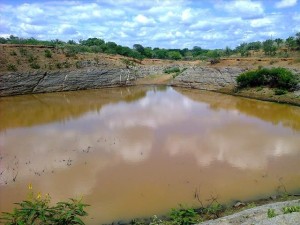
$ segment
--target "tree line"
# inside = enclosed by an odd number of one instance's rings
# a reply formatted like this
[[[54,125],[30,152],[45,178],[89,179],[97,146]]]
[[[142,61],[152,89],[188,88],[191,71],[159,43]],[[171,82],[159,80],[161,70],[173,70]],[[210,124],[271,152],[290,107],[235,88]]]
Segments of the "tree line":
[[[81,40],[77,43],[73,39],[66,42],[58,39],[48,41],[38,40],[34,38],[22,38],[11,35],[8,38],[0,37],[0,44],[14,44],[37,45],[53,46],[58,48],[62,48],[70,56],[83,52],[117,54],[124,56],[135,58],[141,60],[145,58],[179,60],[194,60],[201,59],[199,60],[214,59],[224,57],[228,57],[232,55],[239,55],[243,57],[249,57],[255,51],[263,51],[266,56],[272,56],[277,55],[283,57],[288,57],[290,51],[300,51],[300,31],[295,36],[291,36],[286,39],[277,38],[275,39],[269,39],[262,42],[258,41],[246,43],[247,42],[242,43],[233,49],[227,47],[223,49],[213,49],[215,50],[205,49],[195,45],[192,49],[185,48],[183,49],[172,49],[145,47],[140,44],[134,44],[132,48],[126,46],[122,46],[110,41],[106,42],[102,39],[98,38],[89,38],[85,40]]]

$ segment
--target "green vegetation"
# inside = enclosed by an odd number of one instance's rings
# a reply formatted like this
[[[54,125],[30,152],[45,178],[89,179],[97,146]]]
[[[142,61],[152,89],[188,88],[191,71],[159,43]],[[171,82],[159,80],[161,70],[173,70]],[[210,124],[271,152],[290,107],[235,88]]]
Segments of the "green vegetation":
[[[40,69],[40,65],[36,62],[32,62],[30,65],[31,68],[34,69]]]
[[[295,36],[291,36],[284,40],[285,39],[276,38],[275,40],[269,39],[262,42],[258,41],[246,43],[245,42],[232,49],[227,46],[223,49],[210,50],[195,46],[191,49],[186,48],[182,49],[170,49],[145,47],[140,44],[134,44],[131,48],[126,46],[122,46],[110,41],[106,42],[102,39],[96,38],[89,38],[86,40],[80,40],[78,44],[73,39],[66,42],[57,39],[49,41],[44,41],[31,38],[20,38],[12,35],[8,38],[0,37],[0,44],[13,44],[36,45],[42,45],[52,47],[62,51],[67,57],[75,57],[79,53],[97,53],[116,54],[141,60],[145,58],[178,60],[207,60],[213,62],[221,57],[229,57],[233,55],[237,56],[246,57],[250,56],[255,52],[262,50],[266,56],[273,56],[277,55],[283,57],[289,57],[286,49],[289,51],[300,51],[300,32],[295,34]],[[20,54],[24,56],[27,54],[25,49],[20,50]],[[45,56],[51,58],[51,54],[45,52]]]
[[[50,58],[52,57],[52,54],[50,50],[48,49],[46,49],[45,52],[45,57]]]
[[[186,225],[194,224],[201,221],[199,216],[195,210],[191,208],[186,208],[188,209],[182,208],[178,209],[172,209],[171,213],[170,214],[170,218],[173,223],[173,224]]]
[[[181,71],[179,67],[170,67],[172,68],[168,68],[164,70],[164,73],[170,74],[174,74],[171,76],[174,78],[176,77],[187,69],[188,68],[183,68]]]
[[[276,214],[274,209],[268,209],[267,214],[268,218],[272,218],[278,215]]]
[[[292,90],[296,87],[298,79],[297,78],[294,74],[288,70],[284,68],[273,68],[269,69],[265,68],[261,68],[253,71],[249,71],[241,74],[236,79],[239,87],[242,88],[249,87],[268,86],[272,88],[278,88],[284,90]]]
[[[13,64],[8,64],[7,66],[7,70],[12,71],[17,71],[17,69],[15,65]]]
[[[300,212],[300,206],[298,205],[294,206],[290,206],[284,207],[283,206],[282,211],[285,215],[286,214],[297,212]],[[278,214],[276,214],[274,209],[268,209],[268,210],[267,214],[268,218],[272,218],[276,216],[278,216]]]
[[[281,89],[275,89],[274,91],[275,95],[283,95],[287,93],[287,90]]]
[[[284,214],[286,214],[296,212],[300,212],[300,206],[292,206],[288,207],[284,207],[282,210]]]
[[[80,225],[84,225],[84,223],[80,218],[88,215],[84,208],[89,205],[82,203],[82,200],[71,199],[65,202],[59,202],[52,206],[50,204],[51,197],[47,194],[44,198],[39,192],[36,196],[35,193],[31,191],[29,194],[28,199],[23,201],[19,203],[15,203],[18,207],[14,209],[11,213],[6,212],[2,214],[2,217],[0,217],[0,223],[7,225],[25,225],[29,224],[34,225],[74,225],[78,224]],[[30,189],[32,189],[30,184]]]
[[[164,73],[168,73],[167,74],[180,72],[180,68],[178,67],[171,67],[173,68],[168,68],[164,70]]]

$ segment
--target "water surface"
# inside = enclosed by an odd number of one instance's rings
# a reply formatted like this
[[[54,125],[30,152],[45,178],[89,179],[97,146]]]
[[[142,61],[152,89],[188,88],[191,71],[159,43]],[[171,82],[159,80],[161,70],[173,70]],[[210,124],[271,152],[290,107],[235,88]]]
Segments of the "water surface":
[[[87,224],[111,223],[113,221],[164,213],[180,204],[197,207],[200,201],[206,204],[213,198],[224,204],[237,199],[242,201],[271,195],[281,191],[297,192],[300,186],[300,107],[271,103],[196,90],[154,86],[146,86],[83,91],[20,96],[0,98],[0,212],[13,209],[13,203],[26,198],[28,184],[32,183],[35,190],[50,194],[53,201],[59,201],[71,197],[82,197],[89,204]]]

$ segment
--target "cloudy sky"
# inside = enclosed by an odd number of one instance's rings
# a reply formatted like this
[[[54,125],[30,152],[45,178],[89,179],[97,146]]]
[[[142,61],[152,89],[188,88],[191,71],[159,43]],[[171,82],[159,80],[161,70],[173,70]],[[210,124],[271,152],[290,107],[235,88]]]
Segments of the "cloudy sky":
[[[262,40],[269,38],[286,38],[300,31],[300,2],[296,0],[122,0],[68,1],[64,0],[60,1],[18,0],[1,0],[0,7],[0,36],[6,37],[11,34],[21,37],[33,37],[45,40],[60,39],[66,41],[72,39],[76,41],[92,37],[96,37],[130,47],[134,44],[138,43],[144,46],[171,48],[191,48],[196,45],[205,48],[217,48],[234,47],[243,42]]]

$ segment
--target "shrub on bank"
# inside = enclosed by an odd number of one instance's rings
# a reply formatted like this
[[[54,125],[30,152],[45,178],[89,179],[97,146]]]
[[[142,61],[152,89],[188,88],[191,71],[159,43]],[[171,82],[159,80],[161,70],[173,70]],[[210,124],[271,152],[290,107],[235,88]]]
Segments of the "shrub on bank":
[[[168,68],[164,70],[164,73],[168,73],[167,74],[180,72],[180,68],[178,67],[171,67],[173,68]]]
[[[276,88],[286,90],[293,90],[296,86],[298,82],[297,78],[292,72],[287,69],[283,68],[273,68],[269,69],[265,68],[261,68],[253,71],[248,71],[239,75],[236,79],[237,83],[240,88],[251,87],[264,86],[268,86],[272,88]]]
[[[74,225],[78,224],[80,225],[84,225],[84,223],[81,219],[81,217],[88,215],[84,208],[88,205],[81,202],[81,200],[71,199],[66,202],[59,202],[52,206],[50,204],[50,196],[47,194],[44,198],[40,193],[36,194],[32,191],[30,191],[28,198],[29,199],[15,204],[19,206],[13,210],[13,212],[9,213],[5,212],[0,218],[1,224],[14,225],[21,225],[25,224],[38,225]],[[29,190],[33,189],[31,185],[29,185]]]

